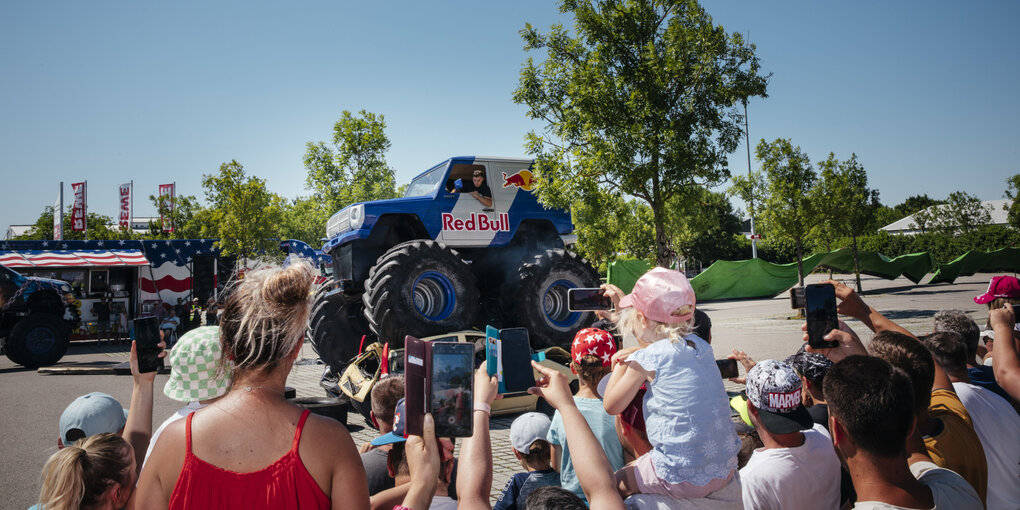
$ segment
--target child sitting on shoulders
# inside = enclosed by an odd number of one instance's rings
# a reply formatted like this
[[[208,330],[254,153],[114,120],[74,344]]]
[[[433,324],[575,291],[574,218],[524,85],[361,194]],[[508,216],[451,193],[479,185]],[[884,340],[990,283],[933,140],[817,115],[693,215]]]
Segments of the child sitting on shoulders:
[[[524,509],[528,494],[539,487],[548,486],[560,487],[560,477],[551,464],[551,446],[546,439],[551,423],[549,417],[542,413],[530,412],[520,416],[513,421],[510,430],[510,439],[513,453],[527,472],[514,474],[508,481],[500,498],[494,506],[494,510],[509,510]]]
[[[646,433],[653,449],[616,473],[617,483],[623,498],[635,493],[660,494],[677,499],[702,498],[733,483],[739,483],[735,476],[741,443],[730,420],[729,404],[711,346],[694,333],[695,293],[683,273],[663,268],[654,268],[637,281],[632,292],[620,301],[617,326],[621,334],[635,336],[640,346],[621,350],[612,358],[616,364],[604,395],[605,411],[615,415],[623,411],[644,384],[647,389],[644,399]]]
[[[612,335],[604,330],[593,328],[581,329],[575,336],[571,348],[571,369],[578,377],[579,387],[574,396],[574,401],[594,434],[605,451],[614,472],[624,466],[623,449],[616,432],[615,419],[606,412],[596,390],[601,379],[611,372],[611,359],[617,348]],[[586,502],[585,495],[576,476],[566,440],[566,433],[560,413],[555,411],[547,438],[553,446],[554,455],[553,464],[559,471],[563,488],[572,492]]]

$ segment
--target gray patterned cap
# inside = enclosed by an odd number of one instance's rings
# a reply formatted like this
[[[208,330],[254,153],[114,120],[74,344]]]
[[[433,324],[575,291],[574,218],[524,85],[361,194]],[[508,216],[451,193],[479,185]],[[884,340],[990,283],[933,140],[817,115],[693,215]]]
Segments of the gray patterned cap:
[[[207,326],[191,330],[181,337],[171,350],[169,357],[171,374],[164,388],[164,394],[170,398],[182,402],[188,402],[206,400],[222,396],[230,387],[232,371],[232,365],[228,363],[220,364],[222,350],[219,340],[219,328],[215,326]]]
[[[756,364],[746,375],[746,392],[749,402],[759,410],[759,415],[764,426],[772,433],[783,434],[812,428],[813,422],[801,400],[802,387],[800,378],[790,364],[774,360],[764,360]]]

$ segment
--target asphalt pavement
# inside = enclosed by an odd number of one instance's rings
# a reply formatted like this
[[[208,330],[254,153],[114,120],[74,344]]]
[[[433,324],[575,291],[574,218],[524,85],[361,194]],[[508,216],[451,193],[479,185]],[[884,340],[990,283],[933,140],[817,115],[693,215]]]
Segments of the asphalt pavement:
[[[2,356],[0,360],[0,474],[0,508],[26,508],[35,503],[38,496],[41,469],[47,458],[56,450],[59,417],[64,408],[78,396],[93,391],[107,392],[126,405],[130,400],[132,385],[131,376],[109,375],[46,375],[19,367]],[[758,360],[771,358],[782,359],[797,350],[802,342],[801,321],[790,307],[786,294],[769,299],[735,300],[700,303],[699,307],[708,313],[713,322],[713,345],[717,358],[722,358],[734,348],[740,348]],[[887,280],[862,276],[866,302],[916,334],[929,333],[932,328],[932,316],[940,309],[958,308],[966,311],[983,327],[987,318],[986,307],[973,304],[971,298],[985,291],[992,273],[959,278],[954,284],[916,285],[904,278]],[[514,416],[493,418],[492,429],[494,472],[493,495],[498,495],[509,476],[521,469],[509,449],[509,425]],[[127,360],[128,346],[124,344],[98,346],[93,342],[74,342],[58,367],[71,367],[83,364],[116,364]],[[323,367],[312,363],[316,357],[307,344],[288,381],[300,397],[318,397],[324,394],[317,384]],[[168,376],[157,375],[155,386],[154,427],[176,411],[181,405],[161,395]],[[358,444],[374,437],[375,431],[356,413],[350,412],[347,425]],[[847,321],[867,343],[872,336],[859,322]],[[852,276],[838,274],[836,278],[852,284]],[[824,279],[823,275],[811,275],[808,283]],[[734,390],[740,387],[727,382],[727,389]]]

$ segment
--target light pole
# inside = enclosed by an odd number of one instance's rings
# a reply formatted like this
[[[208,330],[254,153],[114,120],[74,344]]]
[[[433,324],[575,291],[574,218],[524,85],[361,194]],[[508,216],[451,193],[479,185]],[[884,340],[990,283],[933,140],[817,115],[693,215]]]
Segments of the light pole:
[[[755,231],[755,224],[753,198],[753,185],[749,187],[749,203],[750,221],[752,248],[752,258],[757,258],[757,248],[756,250],[757,239]],[[747,116],[747,101],[745,97],[743,104],[745,115],[745,139],[747,154],[749,183],[753,184],[753,180],[751,168],[751,162],[749,136],[749,132]]]

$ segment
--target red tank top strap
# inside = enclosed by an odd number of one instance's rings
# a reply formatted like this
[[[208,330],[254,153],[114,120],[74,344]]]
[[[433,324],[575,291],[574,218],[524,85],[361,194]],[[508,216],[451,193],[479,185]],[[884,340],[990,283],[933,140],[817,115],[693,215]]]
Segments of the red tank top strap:
[[[188,414],[186,418],[186,454],[188,457],[192,456],[192,420],[195,414],[194,412]]]
[[[296,452],[298,449],[303,427],[307,419],[311,412],[309,409],[305,409],[302,414],[297,425],[293,442],[292,449]]]

